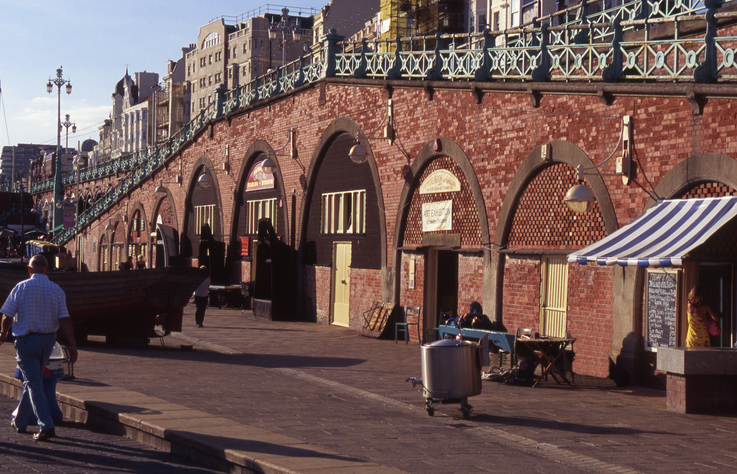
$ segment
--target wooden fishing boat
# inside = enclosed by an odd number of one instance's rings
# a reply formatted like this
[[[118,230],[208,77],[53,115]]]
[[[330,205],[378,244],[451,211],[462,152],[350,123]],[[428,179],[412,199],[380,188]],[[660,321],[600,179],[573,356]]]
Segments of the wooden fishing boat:
[[[166,267],[162,268],[122,271],[94,272],[49,272],[49,279],[55,282],[65,291],[68,308],[77,338],[85,338],[89,335],[101,335],[107,338],[157,337],[156,325],[161,325],[163,331],[181,331],[183,310],[195,290],[207,276],[206,270],[192,267]],[[4,301],[16,283],[28,278],[28,273],[19,269],[11,269],[6,266],[0,270],[0,304]]]

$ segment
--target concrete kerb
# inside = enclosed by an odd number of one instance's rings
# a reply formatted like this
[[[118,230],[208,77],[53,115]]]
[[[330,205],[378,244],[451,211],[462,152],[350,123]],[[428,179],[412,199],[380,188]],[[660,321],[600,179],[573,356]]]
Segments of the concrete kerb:
[[[388,472],[402,472],[388,467],[343,456],[299,440],[232,421],[226,418],[214,418],[209,414],[142,394],[114,387],[94,385],[78,379],[57,388],[57,400],[66,420],[83,423],[136,441],[190,460],[206,467],[232,472],[284,473],[301,472],[355,472],[359,473]],[[22,383],[12,376],[16,365],[5,357],[0,357],[0,393],[17,400],[22,390]]]

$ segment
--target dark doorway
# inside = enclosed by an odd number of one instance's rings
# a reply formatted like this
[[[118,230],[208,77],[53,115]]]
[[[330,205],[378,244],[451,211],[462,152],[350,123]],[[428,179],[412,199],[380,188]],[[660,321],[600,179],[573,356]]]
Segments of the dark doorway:
[[[437,265],[437,305],[438,311],[453,311],[455,315],[458,311],[458,253],[448,250],[439,250],[437,253],[438,264]]]
[[[701,263],[699,266],[699,283],[711,292],[707,295],[707,299],[713,310],[721,315],[720,323],[721,329],[721,335],[717,336],[711,336],[710,343],[712,347],[731,347],[733,343],[733,287],[732,278],[734,270],[732,264],[723,264]]]

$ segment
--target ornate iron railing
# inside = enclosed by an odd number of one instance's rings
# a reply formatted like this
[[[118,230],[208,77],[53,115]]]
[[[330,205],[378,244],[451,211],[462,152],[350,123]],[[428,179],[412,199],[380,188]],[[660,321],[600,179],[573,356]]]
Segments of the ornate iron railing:
[[[727,82],[737,80],[737,37],[717,37],[717,18],[737,18],[737,13],[716,13],[721,4],[717,1],[673,0],[633,1],[615,9],[589,14],[590,4],[565,10],[514,29],[498,32],[401,38],[348,43],[333,30],[323,37],[320,48],[250,83],[229,91],[223,86],[216,90],[218,99],[159,147],[130,154],[82,170],[79,178],[82,182],[116,174],[124,175],[116,184],[79,217],[77,229],[83,229],[161,167],[213,120],[327,77],[453,81],[632,81]],[[680,25],[686,21],[706,26],[706,34],[685,38],[679,37]],[[654,24],[674,25],[672,37],[652,39],[649,33]],[[53,237],[54,243],[61,244],[73,238],[74,228],[61,230]],[[40,193],[54,188],[52,180],[32,184],[31,193]],[[644,30],[643,40],[625,40],[625,32],[634,30]],[[66,173],[63,180],[66,186],[76,182],[75,173]]]

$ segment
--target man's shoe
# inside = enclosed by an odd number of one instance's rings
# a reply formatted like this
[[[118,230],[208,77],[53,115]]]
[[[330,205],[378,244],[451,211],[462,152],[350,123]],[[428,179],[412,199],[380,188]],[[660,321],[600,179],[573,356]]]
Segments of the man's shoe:
[[[33,439],[37,441],[44,441],[48,440],[53,437],[55,437],[55,430],[52,428],[53,429],[43,430],[33,435]]]
[[[204,327],[202,323],[198,323],[197,326],[198,327],[202,328],[203,327]]]

